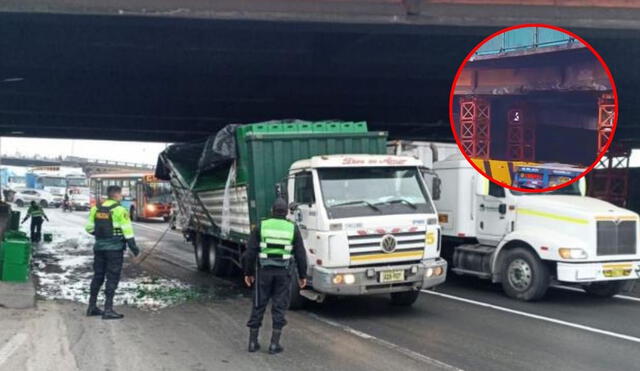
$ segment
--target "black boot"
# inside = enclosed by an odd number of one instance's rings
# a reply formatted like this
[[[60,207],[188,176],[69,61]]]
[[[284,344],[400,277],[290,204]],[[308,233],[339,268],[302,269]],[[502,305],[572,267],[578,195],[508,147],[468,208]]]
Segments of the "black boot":
[[[118,313],[113,310],[113,296],[107,295],[107,296],[105,300],[105,309],[103,314],[102,315],[102,319],[105,320],[117,319],[121,319],[125,316],[123,315]]]
[[[270,342],[269,350],[269,354],[275,354],[280,353],[285,349],[279,344],[282,331],[281,329],[274,329],[272,333],[271,344]]]
[[[88,306],[86,313],[87,316],[102,316],[104,313],[101,309],[97,307],[97,293],[91,293]]]
[[[258,341],[259,329],[260,328],[250,328],[250,334],[248,348],[248,352],[255,352],[259,350],[260,349],[260,345]]]

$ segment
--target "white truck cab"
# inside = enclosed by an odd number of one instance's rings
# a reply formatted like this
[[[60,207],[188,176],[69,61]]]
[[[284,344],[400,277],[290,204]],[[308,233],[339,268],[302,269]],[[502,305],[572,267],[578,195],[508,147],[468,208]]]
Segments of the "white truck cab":
[[[328,155],[297,161],[290,167],[287,188],[292,211],[291,219],[298,224],[305,243],[309,265],[309,275],[313,292],[303,291],[302,295],[318,300],[326,295],[355,295],[389,293],[395,304],[410,305],[417,299],[420,289],[432,287],[446,281],[446,261],[440,258],[440,230],[434,205],[420,172],[421,162],[411,157],[376,155]]]
[[[435,202],[443,235],[443,256],[447,257],[453,272],[472,275],[501,283],[508,296],[524,300],[541,299],[552,281],[582,286],[590,294],[606,297],[616,294],[640,278],[640,254],[637,248],[639,214],[597,199],[584,196],[584,181],[578,182],[556,191],[543,193],[526,193],[511,191],[494,184],[475,171],[459,153],[434,164],[434,170],[442,183],[441,192]]]

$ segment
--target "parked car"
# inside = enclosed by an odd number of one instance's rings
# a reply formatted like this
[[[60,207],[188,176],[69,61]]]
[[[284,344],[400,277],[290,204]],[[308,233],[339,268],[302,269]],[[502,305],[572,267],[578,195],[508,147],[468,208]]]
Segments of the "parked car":
[[[62,203],[62,196],[53,195],[50,193],[42,190],[27,188],[20,188],[16,189],[16,193],[14,196],[14,202],[18,207],[22,207],[29,204],[31,201],[35,201],[41,206],[45,208],[48,207],[59,207]]]

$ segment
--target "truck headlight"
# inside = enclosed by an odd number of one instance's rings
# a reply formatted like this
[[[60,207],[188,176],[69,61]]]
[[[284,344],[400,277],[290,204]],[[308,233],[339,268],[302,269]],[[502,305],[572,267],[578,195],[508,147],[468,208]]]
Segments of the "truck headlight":
[[[350,285],[354,283],[355,283],[355,276],[352,274],[346,274],[343,276],[344,282],[345,284]]]
[[[580,248],[559,248],[558,252],[561,258],[566,259],[586,259],[588,256],[585,250],[584,250]]]
[[[426,272],[425,274],[427,278],[432,277],[434,273],[434,272],[433,268],[427,268]]]
[[[332,280],[333,284],[339,284],[343,283],[344,279],[344,278],[342,274],[335,274]]]

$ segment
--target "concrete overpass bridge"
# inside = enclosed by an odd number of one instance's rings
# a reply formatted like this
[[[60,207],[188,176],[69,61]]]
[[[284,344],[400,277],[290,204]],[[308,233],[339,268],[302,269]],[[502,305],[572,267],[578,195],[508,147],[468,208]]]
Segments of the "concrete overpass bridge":
[[[372,129],[388,130],[393,137],[452,141],[448,120],[448,94],[455,71],[469,50],[486,36],[502,27],[519,23],[544,22],[568,28],[585,38],[604,56],[617,80],[620,97],[620,122],[617,138],[640,148],[640,72],[633,61],[640,59],[640,10],[630,1],[585,2],[593,7],[562,6],[490,5],[496,1],[452,0],[241,0],[112,0],[4,0],[0,6],[0,135],[128,140],[181,141],[194,139],[211,133],[227,123],[250,122],[281,118],[367,120]],[[575,5],[576,1],[544,0],[544,4]],[[522,5],[534,1],[513,1]]]
[[[126,162],[107,160],[83,158],[82,157],[70,156],[56,158],[34,157],[14,155],[3,155],[0,162],[2,165],[27,167],[46,166],[80,167],[88,175],[100,173],[117,172],[129,172],[133,171],[142,172],[152,172],[155,166],[141,163]]]

